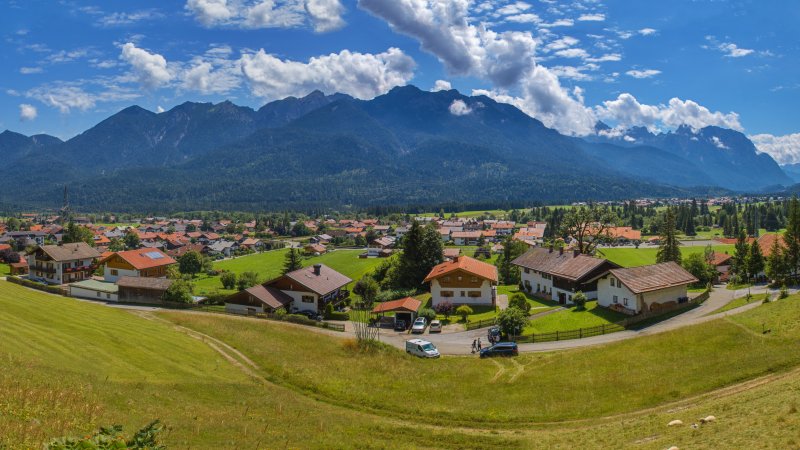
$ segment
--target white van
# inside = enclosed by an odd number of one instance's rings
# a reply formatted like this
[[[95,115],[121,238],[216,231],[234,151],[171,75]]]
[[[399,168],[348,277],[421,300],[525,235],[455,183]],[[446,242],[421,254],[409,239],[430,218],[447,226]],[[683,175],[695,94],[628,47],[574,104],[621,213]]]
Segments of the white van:
[[[413,339],[406,341],[406,352],[413,355],[426,358],[438,358],[440,354],[434,345],[430,342],[420,339]]]

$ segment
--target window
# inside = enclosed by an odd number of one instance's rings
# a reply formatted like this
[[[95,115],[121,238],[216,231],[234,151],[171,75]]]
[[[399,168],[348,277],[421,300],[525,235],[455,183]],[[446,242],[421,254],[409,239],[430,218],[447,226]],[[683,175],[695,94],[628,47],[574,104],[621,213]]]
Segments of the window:
[[[528,274],[530,273],[530,269],[526,268],[524,269],[524,273]]]
[[[569,295],[568,297],[568,301],[571,302],[572,302],[572,295]]]
[[[302,302],[305,303],[314,303],[314,298],[313,296],[303,295],[301,299]]]
[[[623,300],[623,304],[626,306],[628,306],[628,298],[624,298]]]
[[[101,297],[101,293],[99,292],[96,293],[97,297]]]
[[[463,276],[462,278],[462,276],[458,276],[457,279],[458,281],[462,281]]]
[[[471,298],[477,298],[481,297],[481,292],[479,291],[469,291],[468,296]]]
[[[454,295],[453,291],[441,291],[440,294],[441,297],[453,297]]]
[[[610,280],[610,285],[611,287],[615,287],[615,278],[611,277]]]
[[[473,283],[477,283],[478,281],[478,277],[472,276],[474,277],[471,277],[470,281]]]
[[[465,296],[465,291],[460,291],[460,295],[461,297],[465,297],[466,295]]]
[[[616,304],[618,303],[618,296],[614,295],[616,296],[613,296],[613,303]]]
[[[110,299],[111,298],[110,293],[107,293],[106,296],[107,299]]]
[[[114,276],[118,276],[119,273],[117,269],[111,269],[110,272],[111,275]]]
[[[444,277],[443,276],[443,281],[446,282],[450,282],[450,277],[448,276]]]

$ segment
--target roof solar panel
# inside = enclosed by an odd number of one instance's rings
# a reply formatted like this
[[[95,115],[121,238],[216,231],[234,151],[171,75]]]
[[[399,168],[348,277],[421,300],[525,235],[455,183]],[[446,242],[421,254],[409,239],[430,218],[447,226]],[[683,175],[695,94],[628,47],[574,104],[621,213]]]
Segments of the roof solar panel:
[[[161,259],[165,256],[162,253],[158,252],[148,252],[144,254],[147,257],[151,259]]]

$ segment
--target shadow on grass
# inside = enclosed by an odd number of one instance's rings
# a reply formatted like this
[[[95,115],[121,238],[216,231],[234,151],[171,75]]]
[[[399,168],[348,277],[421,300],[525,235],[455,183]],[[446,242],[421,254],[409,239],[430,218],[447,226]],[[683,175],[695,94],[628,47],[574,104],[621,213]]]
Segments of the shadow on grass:
[[[677,316],[681,314],[686,313],[700,306],[700,304],[695,304],[695,305],[688,307],[684,309],[674,310],[661,315],[649,318],[637,323],[627,327],[627,329],[636,331],[641,330]]]

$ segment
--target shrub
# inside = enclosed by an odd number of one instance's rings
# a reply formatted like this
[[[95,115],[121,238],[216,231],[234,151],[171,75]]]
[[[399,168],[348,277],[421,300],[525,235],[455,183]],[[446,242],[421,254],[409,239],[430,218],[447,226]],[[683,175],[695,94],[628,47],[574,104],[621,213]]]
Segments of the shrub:
[[[381,302],[389,301],[399,299],[416,295],[417,291],[416,289],[392,289],[388,290],[381,290],[374,300]]]
[[[237,276],[235,273],[226,271],[221,274],[220,279],[224,289],[235,289],[237,284]]]
[[[518,292],[513,294],[508,304],[509,308],[517,308],[527,315],[530,313],[531,306],[528,302],[524,294]]]
[[[167,448],[158,442],[158,436],[164,429],[159,420],[155,420],[129,438],[125,438],[122,434],[123,429],[121,425],[116,425],[109,427],[101,427],[97,433],[80,438],[68,437],[55,439],[45,445],[44,449],[51,450],[84,449],[123,449],[146,450],[163,450]]]
[[[581,291],[578,291],[573,297],[573,302],[575,305],[577,310],[584,310],[586,305],[587,299],[586,295]]]
[[[21,278],[14,276],[8,276],[7,281],[30,288],[54,294],[66,296],[64,292],[60,287],[48,285]]]
[[[237,286],[240,291],[247,289],[258,284],[258,274],[251,271],[247,271],[239,275],[237,282]]]
[[[288,314],[285,308],[282,307],[277,309],[273,312],[273,314],[277,319],[281,319]]]
[[[443,315],[447,318],[451,315],[454,309],[454,305],[448,301],[443,301],[434,308],[437,313]]]
[[[471,307],[467,305],[461,305],[456,309],[455,313],[462,318],[462,321],[466,322],[467,320],[467,316],[468,316],[474,313]]]
[[[523,329],[528,323],[528,318],[519,308],[508,308],[505,310],[501,311],[497,318],[497,323],[503,333],[508,336],[515,336],[521,334]]]
[[[429,322],[435,319],[436,317],[436,311],[430,308],[423,308],[419,310],[417,315],[420,317],[423,317]]]
[[[783,284],[780,289],[779,298],[782,299],[786,298],[789,294],[787,286],[784,284]]]

